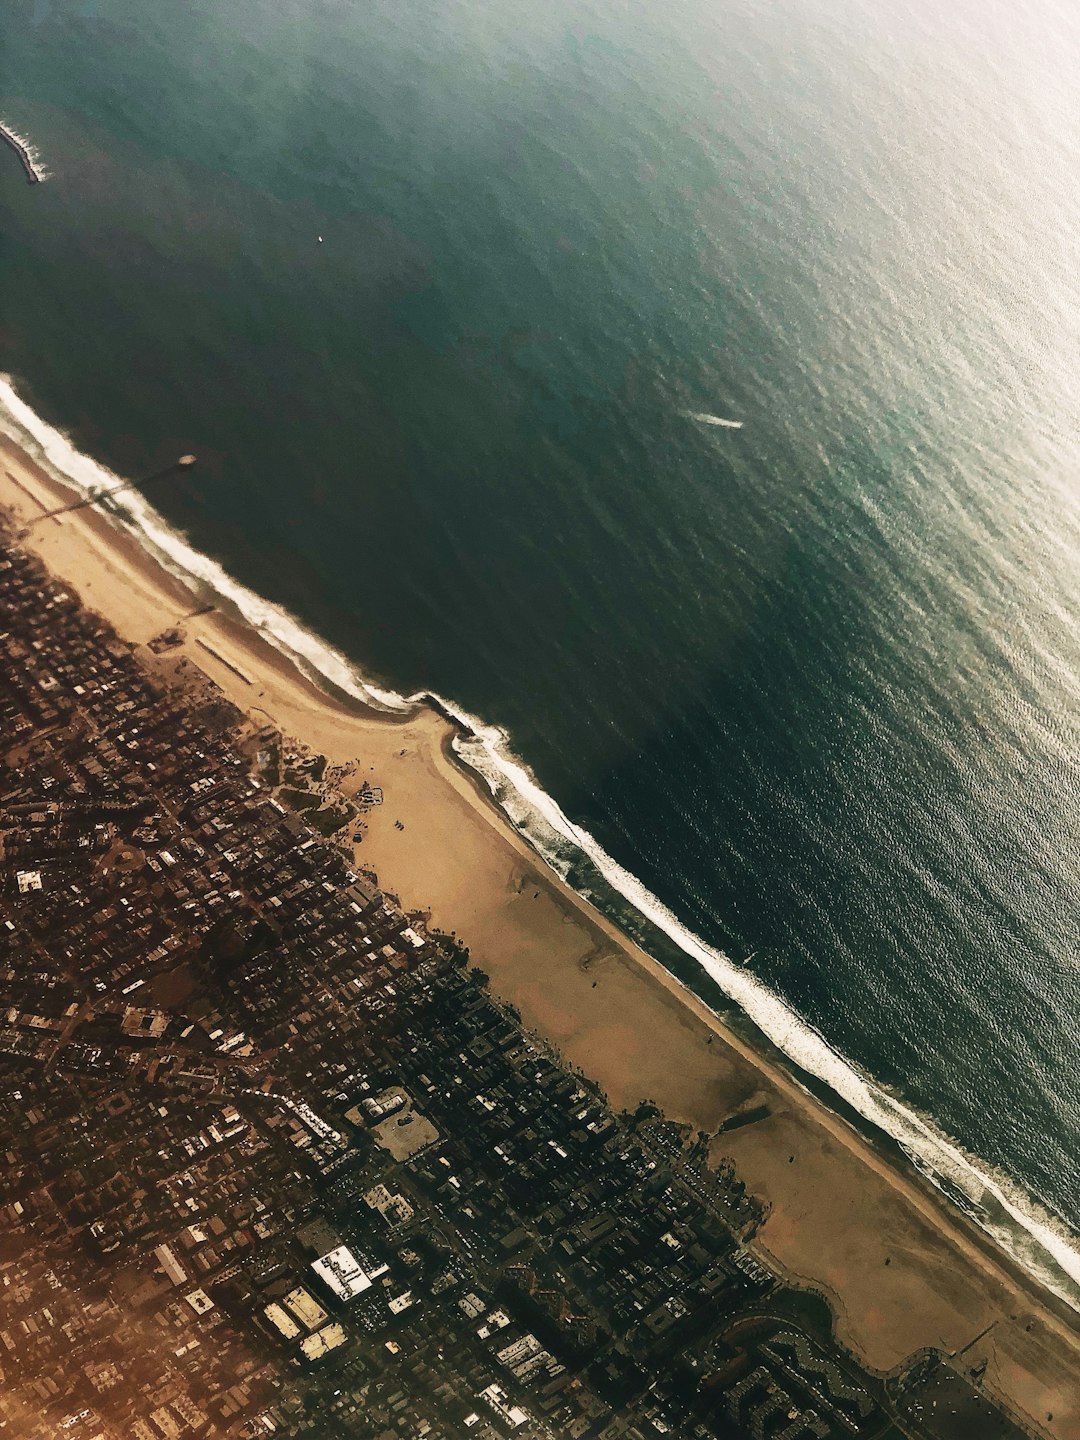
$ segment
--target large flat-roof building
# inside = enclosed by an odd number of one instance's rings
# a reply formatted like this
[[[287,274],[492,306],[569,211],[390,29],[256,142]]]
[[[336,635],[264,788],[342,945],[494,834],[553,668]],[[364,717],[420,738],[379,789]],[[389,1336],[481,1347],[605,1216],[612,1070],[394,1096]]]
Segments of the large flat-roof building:
[[[275,1302],[268,1305],[264,1308],[263,1313],[266,1318],[286,1340],[295,1339],[301,1335],[301,1328],[293,1317],[282,1306]]]
[[[284,1304],[304,1325],[310,1332],[318,1329],[327,1319],[327,1312],[319,1305],[305,1288],[298,1286],[289,1292],[284,1298]]]
[[[316,1360],[345,1343],[346,1335],[341,1325],[335,1322],[302,1339],[300,1346],[301,1351],[308,1360]]]
[[[311,1267],[319,1277],[340,1300],[349,1301],[371,1287],[371,1280],[348,1247],[341,1245],[313,1262]]]

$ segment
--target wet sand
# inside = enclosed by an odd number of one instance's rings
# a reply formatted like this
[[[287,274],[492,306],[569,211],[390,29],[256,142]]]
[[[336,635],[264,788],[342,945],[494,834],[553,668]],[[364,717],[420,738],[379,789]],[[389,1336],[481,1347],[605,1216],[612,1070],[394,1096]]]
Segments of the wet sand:
[[[339,765],[356,765],[346,789],[367,780],[384,788],[384,804],[366,815],[367,831],[355,858],[409,909],[425,911],[436,927],[455,934],[525,1021],[600,1085],[617,1108],[652,1099],[669,1116],[712,1134],[724,1118],[750,1101],[769,1105],[769,1118],[721,1137],[714,1151],[732,1157],[743,1181],[770,1209],[754,1246],[774,1267],[831,1299],[839,1335],[871,1368],[888,1371],[922,1346],[962,1351],[967,1366],[987,1360],[985,1386],[1017,1415],[1059,1440],[1080,1440],[1080,1341],[1072,1319],[916,1179],[893,1166],[851,1128],[730,1031],[702,1003],[548,870],[450,753],[451,723],[426,707],[408,718],[383,716],[322,691],[247,625],[217,612],[181,620],[203,602],[92,508],[36,524],[25,542],[128,640],[139,645],[181,621],[185,655],[259,724],[270,722]],[[20,452],[0,440],[0,502],[25,520],[70,497]]]

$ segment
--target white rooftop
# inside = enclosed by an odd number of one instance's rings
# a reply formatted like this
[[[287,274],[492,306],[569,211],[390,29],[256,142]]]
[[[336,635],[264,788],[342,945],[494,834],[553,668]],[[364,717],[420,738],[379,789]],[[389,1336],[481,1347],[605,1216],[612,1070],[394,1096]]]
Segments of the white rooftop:
[[[353,1299],[371,1286],[371,1281],[352,1252],[345,1246],[340,1246],[311,1263],[312,1268],[338,1297],[345,1300]]]

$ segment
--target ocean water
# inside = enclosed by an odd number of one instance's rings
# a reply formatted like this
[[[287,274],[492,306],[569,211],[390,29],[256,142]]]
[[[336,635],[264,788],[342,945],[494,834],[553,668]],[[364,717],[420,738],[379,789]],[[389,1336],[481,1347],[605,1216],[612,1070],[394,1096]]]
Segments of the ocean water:
[[[1080,1294],[1080,933],[1080,109],[1080,15],[1063,0],[557,0],[530,8],[508,0],[191,0],[12,0],[0,20],[0,116],[33,141],[52,178],[31,188],[10,153],[0,154],[0,372],[0,413],[88,484],[90,457],[124,477],[145,474],[184,449],[200,454],[198,471],[128,506],[149,539],[344,687],[375,686],[384,701],[426,690],[478,721],[462,747],[552,863],[632,925],[641,911],[681,976],[715,984],[798,1064],[969,1197],[998,1238],[1063,1293]]]

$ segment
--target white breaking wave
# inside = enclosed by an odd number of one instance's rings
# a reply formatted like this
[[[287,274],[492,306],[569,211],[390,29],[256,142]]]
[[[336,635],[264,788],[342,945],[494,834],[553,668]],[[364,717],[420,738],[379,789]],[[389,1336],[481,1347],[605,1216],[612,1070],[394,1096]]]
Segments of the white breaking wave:
[[[724,418],[701,412],[685,412],[687,418],[709,425],[731,429],[742,429],[744,422]]]
[[[262,636],[292,658],[308,674],[321,677],[342,692],[388,713],[402,715],[430,699],[463,727],[454,740],[455,753],[484,779],[498,805],[551,870],[565,880],[576,860],[584,855],[615,892],[694,960],[798,1070],[822,1083],[872,1126],[895,1141],[947,1198],[966,1200],[962,1207],[1012,1258],[1056,1295],[1080,1311],[1080,1239],[1009,1177],[992,1173],[924,1118],[852,1065],[763,981],[688,930],[662,902],[609,855],[589,832],[574,823],[513,753],[507,734],[437,695],[418,694],[408,698],[370,683],[346,656],[326,644],[288,612],[237,582],[214,560],[195,549],[165,522],[137,489],[124,492],[125,515],[110,517],[130,530],[175,574],[230,603]],[[77,450],[66,436],[49,425],[18,397],[9,377],[0,377],[0,429],[35,456],[45,469],[83,494],[121,482],[121,478]]]
[[[484,777],[501,807],[554,869],[565,877],[566,859],[560,865],[560,840],[586,855],[610,886],[681,948],[798,1068],[824,1084],[867,1121],[899,1144],[937,1188],[952,1187],[970,1202],[969,1214],[1020,1265],[1073,1307],[1080,1310],[1080,1244],[1064,1224],[1005,1175],[994,1176],[914,1110],[879,1087],[835,1049],[762,980],[693,934],[654,894],[609,855],[588,831],[572,822],[510,750],[506,733],[440,701],[471,733],[455,741],[455,750]],[[993,1218],[993,1201],[1013,1223]]]
[[[121,502],[128,515],[110,517],[127,524],[170,572],[189,582],[193,581],[231,604],[263,637],[344,692],[376,708],[392,712],[407,711],[414,707],[404,698],[363,681],[352,662],[301,625],[290,613],[239,583],[213,559],[189,545],[184,537],[171,528],[137,488],[124,490]],[[47,424],[18,396],[8,376],[0,376],[0,428],[30,451],[46,470],[84,495],[124,483],[124,479],[76,449],[65,435]]]

